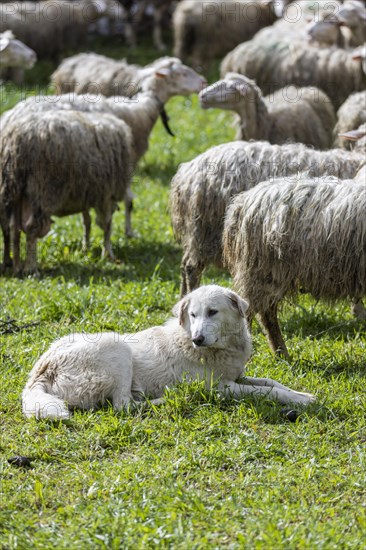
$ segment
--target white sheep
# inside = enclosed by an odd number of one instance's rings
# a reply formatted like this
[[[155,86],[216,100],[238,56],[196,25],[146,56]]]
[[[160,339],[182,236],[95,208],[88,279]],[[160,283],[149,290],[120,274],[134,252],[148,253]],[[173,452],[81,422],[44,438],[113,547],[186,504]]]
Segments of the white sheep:
[[[178,241],[182,244],[183,254],[181,265],[181,296],[193,290],[199,285],[202,272],[210,263],[222,268],[222,251],[221,242],[225,212],[230,201],[236,194],[249,189],[266,179],[296,174],[307,170],[311,177],[320,177],[324,175],[332,175],[345,179],[354,177],[357,172],[366,162],[365,155],[341,150],[317,151],[300,144],[272,145],[266,142],[249,142],[235,141],[211,148],[191,161],[181,164],[172,181],[170,200],[170,206],[173,230]]]
[[[82,39],[86,36],[88,25],[104,15],[115,17],[122,8],[116,0],[80,0],[76,2],[72,0],[50,0],[34,1],[28,0],[24,2],[14,2],[0,3],[0,32],[9,29],[13,31],[16,36],[34,50],[39,58],[50,58],[56,60],[66,46],[73,47],[79,46]]]
[[[227,72],[236,72],[255,80],[265,95],[291,84],[301,87],[308,86],[316,86],[327,94],[338,109],[351,93],[366,89],[366,79],[363,67],[364,60],[366,56],[366,49],[358,49],[357,56],[352,52],[338,47],[320,48],[293,36],[262,35],[262,31],[252,40],[240,45],[228,54],[221,63],[221,74],[223,78]]]
[[[29,69],[33,67],[37,59],[36,53],[22,42],[16,39],[12,31],[8,30],[0,34],[0,76],[5,75],[5,70],[11,68],[12,70],[10,78],[14,80],[19,84],[22,82],[24,69]]]
[[[0,179],[0,220],[4,236],[5,249],[4,264],[10,264],[10,219],[14,218],[14,270],[20,270],[19,249],[19,232],[22,228],[27,235],[28,247],[25,269],[31,272],[35,267],[35,259],[31,258],[37,238],[47,233],[52,215],[64,215],[83,212],[87,243],[89,239],[90,225],[89,208],[94,207],[97,212],[97,222],[104,230],[104,254],[114,257],[110,243],[111,220],[117,201],[124,200],[130,205],[130,181],[133,170],[140,157],[147,149],[149,135],[166,101],[173,95],[187,95],[198,92],[205,83],[203,78],[178,60],[171,58],[164,68],[155,71],[145,82],[147,91],[131,100],[124,97],[109,99],[78,96],[57,98],[53,96],[30,98],[4,114],[1,120],[0,153],[4,166]],[[123,128],[119,153],[112,122],[115,118],[116,129]],[[79,161],[73,124],[78,130],[77,139],[82,140],[85,133]],[[58,198],[54,185],[62,180],[63,193]],[[56,194],[54,203],[41,199],[46,193]],[[130,213],[127,207],[126,230],[130,231]],[[88,123],[96,119],[96,123],[90,123],[91,136],[88,136]],[[87,162],[91,163],[92,171],[83,167]],[[102,124],[104,115],[109,124]],[[93,128],[100,121],[101,128]],[[112,154],[116,156],[114,164],[111,159]],[[103,155],[108,148],[105,161]],[[64,149],[63,155],[57,149]],[[80,164],[75,171],[74,164]],[[35,172],[38,178],[33,182]]]
[[[320,149],[326,149],[331,146],[333,139],[332,133],[336,122],[335,112],[332,103],[325,93],[316,88],[297,88],[293,86],[289,86],[278,91],[272,95],[264,97],[255,82],[237,73],[228,73],[224,78],[201,91],[199,95],[201,107],[206,108],[218,108],[234,110],[238,115],[237,126],[237,139],[248,140],[266,140],[272,143],[281,144],[291,142],[299,142]]]
[[[250,303],[250,316],[257,315],[273,351],[288,356],[288,352],[280,330],[277,317],[278,305],[285,296],[297,293],[300,288],[310,293],[316,298],[330,301],[350,298],[361,308],[361,299],[366,293],[366,181],[344,180],[333,178],[312,178],[301,175],[293,180],[284,178],[263,182],[253,189],[236,196],[226,213],[223,241],[224,260],[234,279],[235,286]]]
[[[62,94],[73,92],[77,94],[101,94],[105,96],[126,96],[131,97],[135,95],[139,90],[143,81],[157,69],[164,67],[169,60],[174,58],[163,57],[144,67],[128,63],[124,60],[117,60],[101,55],[94,53],[80,53],[65,59],[61,63],[51,76],[51,81],[57,92]]]
[[[193,66],[203,66],[213,59],[220,57],[229,51],[238,44],[253,37],[258,30],[265,26],[272,24],[276,18],[271,0],[267,2],[260,0],[184,0],[178,4],[173,16],[174,42],[174,54],[185,61],[190,60]]]

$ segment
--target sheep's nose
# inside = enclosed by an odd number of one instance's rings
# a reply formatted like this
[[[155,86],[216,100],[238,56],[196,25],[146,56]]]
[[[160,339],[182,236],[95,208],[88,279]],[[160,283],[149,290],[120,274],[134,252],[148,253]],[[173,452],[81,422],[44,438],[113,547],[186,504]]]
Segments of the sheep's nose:
[[[193,338],[192,340],[195,345],[199,347],[203,344],[205,339],[203,335],[198,336],[197,338]]]

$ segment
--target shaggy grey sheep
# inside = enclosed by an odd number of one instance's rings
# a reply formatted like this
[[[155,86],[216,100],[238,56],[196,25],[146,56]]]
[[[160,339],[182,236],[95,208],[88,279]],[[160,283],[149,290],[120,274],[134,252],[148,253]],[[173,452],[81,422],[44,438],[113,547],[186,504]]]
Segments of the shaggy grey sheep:
[[[286,295],[298,293],[300,287],[318,299],[332,300],[352,298],[357,305],[366,293],[366,184],[362,182],[325,177],[315,179],[305,176],[290,181],[283,178],[264,182],[253,189],[237,196],[227,211],[223,236],[224,259],[234,279],[235,286],[249,302],[251,310],[250,316],[257,314],[273,351],[289,356],[279,326],[277,316],[278,304]]]
[[[16,36],[34,50],[40,58],[47,58],[56,59],[66,46],[71,47],[79,46],[82,39],[86,34],[88,25],[92,22],[105,15],[115,17],[121,8],[117,0],[80,0],[76,2],[71,0],[52,0],[32,1],[28,0],[24,2],[10,2],[0,5],[0,32],[9,29],[13,31]]]
[[[7,216],[6,220],[0,219],[4,233],[4,241],[7,242],[6,233],[10,229],[7,223],[12,216],[14,233],[13,250],[13,272],[20,272],[19,238],[21,229],[26,233],[27,241],[25,272],[36,271],[36,240],[46,235],[50,228],[52,215],[63,216],[95,208],[97,216],[97,222],[104,231],[104,253],[111,255],[110,235],[112,217],[116,202],[124,199],[131,175],[131,138],[129,125],[112,115],[104,113],[56,110],[43,112],[41,118],[37,112],[30,112],[17,119],[11,118],[1,132],[0,153],[3,165],[0,183],[0,200]]]
[[[335,112],[332,103],[325,93],[316,88],[298,88],[291,86],[282,89],[270,96],[264,97],[255,82],[237,73],[228,73],[224,78],[201,91],[199,95],[201,107],[206,108],[218,108],[234,110],[238,115],[237,125],[238,129],[237,139],[248,140],[266,140],[272,143],[281,144],[291,142],[299,142],[320,149],[326,149],[331,146],[333,139],[332,132],[336,122]]]
[[[174,43],[174,55],[186,61],[190,60],[193,66],[206,66],[213,58],[218,58],[225,54],[238,44],[253,37],[258,30],[265,26],[272,24],[276,17],[274,13],[271,0],[264,2],[260,0],[183,0],[177,7],[173,15]]]
[[[333,132],[334,138],[334,146],[352,150],[352,142],[341,137],[342,134],[358,129],[361,125],[366,123],[366,91],[353,94],[342,104],[337,113],[338,120]]]
[[[36,53],[30,48],[15,38],[13,32],[8,30],[0,34],[0,78],[4,78],[14,80],[17,84],[21,84],[23,81],[23,77],[24,69],[29,69],[33,67],[37,59]]]
[[[187,95],[198,92],[206,83],[202,77],[176,59],[170,57],[164,65],[144,81],[143,87],[146,91],[132,99],[124,97],[111,98],[74,96],[44,96],[29,98],[4,114],[1,119],[0,154],[6,168],[0,176],[0,204],[6,205],[6,209],[0,210],[0,220],[4,236],[5,248],[4,264],[8,265],[10,261],[9,250],[10,220],[20,208],[24,210],[23,202],[27,205],[32,198],[33,188],[29,191],[27,180],[32,178],[32,172],[44,169],[31,162],[32,138],[34,135],[34,143],[33,147],[37,148],[37,158],[41,159],[42,155],[51,162],[53,148],[60,147],[63,139],[67,155],[68,145],[68,134],[73,135],[73,120],[77,124],[80,116],[87,115],[91,120],[95,114],[97,120],[102,120],[104,115],[122,123],[128,137],[128,155],[123,152],[123,163],[130,176],[139,159],[146,152],[150,133],[161,112],[163,105],[172,95]],[[77,201],[73,207],[73,197],[69,201],[69,213],[66,208],[65,214],[70,213],[82,212],[84,217],[85,233],[85,244],[89,242],[90,224],[89,207],[97,208],[95,201],[91,204],[88,199],[88,192],[81,191],[82,209]],[[106,192],[109,211],[113,214],[118,200],[126,199],[126,232],[131,234],[130,219],[130,179],[126,179],[123,174],[123,189],[112,201],[112,196]],[[60,134],[48,143],[42,141],[42,132],[47,134],[49,127],[43,128],[42,123],[36,123],[50,112],[50,126],[57,117],[66,117],[64,126],[57,127]],[[98,199],[102,207],[104,203],[101,199],[104,187],[108,186],[109,172],[108,164],[104,173],[104,164],[99,162],[95,178],[100,178],[99,186],[101,190]],[[24,120],[28,121],[27,131],[30,138],[26,143],[31,152],[21,159],[17,141],[23,142]],[[47,162],[45,162],[43,186],[48,185],[52,188],[53,184],[51,176],[47,179]],[[105,241],[105,252],[108,256],[113,257],[109,239],[110,229]],[[99,137],[99,145],[95,141],[94,148],[99,147],[103,150],[108,144],[108,133],[105,138],[106,144]],[[74,185],[73,174],[64,182],[66,191]],[[57,151],[54,156],[56,169],[61,159]],[[28,226],[23,224],[16,225],[27,233]],[[12,175],[12,165],[18,166],[16,175]],[[34,265],[27,261],[25,267],[30,271]],[[19,250],[14,249],[14,257],[19,258]],[[38,232],[41,237],[46,231],[47,227],[44,223],[46,229]],[[82,177],[88,187],[88,176]],[[50,214],[59,215],[60,208]],[[93,157],[93,147],[89,154],[88,159]],[[83,164],[85,154],[83,149],[81,153]],[[100,153],[99,149],[94,156],[99,159]],[[14,268],[19,269],[19,261]],[[75,161],[70,159],[69,166]],[[117,165],[115,178],[118,177]],[[83,131],[87,132],[86,125]]]
[[[191,161],[181,164],[173,179],[170,199],[172,224],[176,238],[182,244],[183,252],[181,267],[181,296],[198,287],[202,272],[210,263],[222,268],[222,255],[221,242],[224,216],[227,206],[234,195],[253,187],[263,180],[308,171],[310,177],[319,177],[323,175],[333,175],[344,179],[353,177],[366,161],[365,155],[347,152],[342,150],[316,151],[299,144],[281,145],[271,145],[266,142],[244,142],[236,141],[211,148]]]
[[[340,48],[319,48],[293,36],[261,36],[260,32],[253,40],[240,45],[226,56],[221,65],[221,71],[222,77],[228,72],[237,72],[255,80],[262,91],[266,95],[289,84],[293,84],[300,87],[307,86],[315,86],[323,90],[331,99],[337,109],[346,100],[351,93],[366,89],[366,78],[361,62],[353,57],[353,53]],[[363,51],[359,50],[359,56],[366,55]]]
[[[74,92],[78,94],[101,94],[105,96],[124,96],[133,97],[138,91],[142,82],[146,77],[151,75],[155,70],[165,66],[168,61],[173,58],[165,57],[159,58],[151,64],[144,67],[128,63],[124,60],[116,60],[94,53],[81,53],[65,59],[61,63],[51,76],[52,83],[55,87],[57,92],[62,94],[67,93]]]

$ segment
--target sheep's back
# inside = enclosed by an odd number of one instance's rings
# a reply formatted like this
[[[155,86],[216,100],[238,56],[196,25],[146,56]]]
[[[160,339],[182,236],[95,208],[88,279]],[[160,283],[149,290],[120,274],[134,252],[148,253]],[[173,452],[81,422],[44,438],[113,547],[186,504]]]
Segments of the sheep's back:
[[[3,169],[0,181],[0,197],[6,202],[13,202],[25,193],[31,198],[33,204],[49,214],[65,215],[80,211],[89,207],[101,206],[108,200],[123,200],[131,173],[130,158],[130,147],[131,139],[129,127],[111,114],[83,113],[76,111],[46,111],[40,116],[36,113],[30,113],[18,118],[11,118],[3,129],[0,138],[0,154],[3,161]]]
[[[359,62],[352,60],[351,55],[347,51],[340,48],[319,48],[291,38],[279,38],[264,40],[259,39],[262,31],[254,39],[248,42],[241,44],[225,57],[221,66],[221,72],[223,76],[228,72],[238,72],[256,80],[265,95],[268,95],[274,91],[287,85],[292,84],[303,87],[310,86],[315,86],[323,90],[331,99],[336,107],[340,106],[352,92],[366,89],[366,80]]]
[[[300,144],[272,145],[266,142],[243,142],[237,141],[214,147],[190,161],[181,165],[171,183],[170,207],[173,230],[178,241],[182,243],[184,249],[193,250],[208,262],[213,262],[221,266],[221,241],[225,211],[232,197],[240,192],[250,189],[264,180],[281,176],[297,174],[306,170],[313,178],[326,174],[344,178],[354,177],[357,171],[365,162],[364,155],[339,150],[326,152],[315,151]]]
[[[263,311],[289,293],[297,291],[300,286],[303,291],[311,292],[315,298],[333,299],[352,297],[361,298],[366,292],[366,188],[364,184],[353,180],[340,180],[333,178],[311,179],[302,177],[298,180],[288,181],[281,179],[262,183],[252,190],[237,195],[227,212],[223,240],[225,262],[234,277],[235,285],[250,302],[255,311]]]

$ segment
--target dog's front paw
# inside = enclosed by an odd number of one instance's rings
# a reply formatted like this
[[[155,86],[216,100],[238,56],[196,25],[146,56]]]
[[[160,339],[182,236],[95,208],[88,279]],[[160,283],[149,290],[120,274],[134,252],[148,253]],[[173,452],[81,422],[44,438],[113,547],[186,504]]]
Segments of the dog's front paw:
[[[316,401],[316,397],[312,394],[303,392],[294,392],[295,395],[293,401],[295,403],[306,405],[308,405],[315,402]]]

